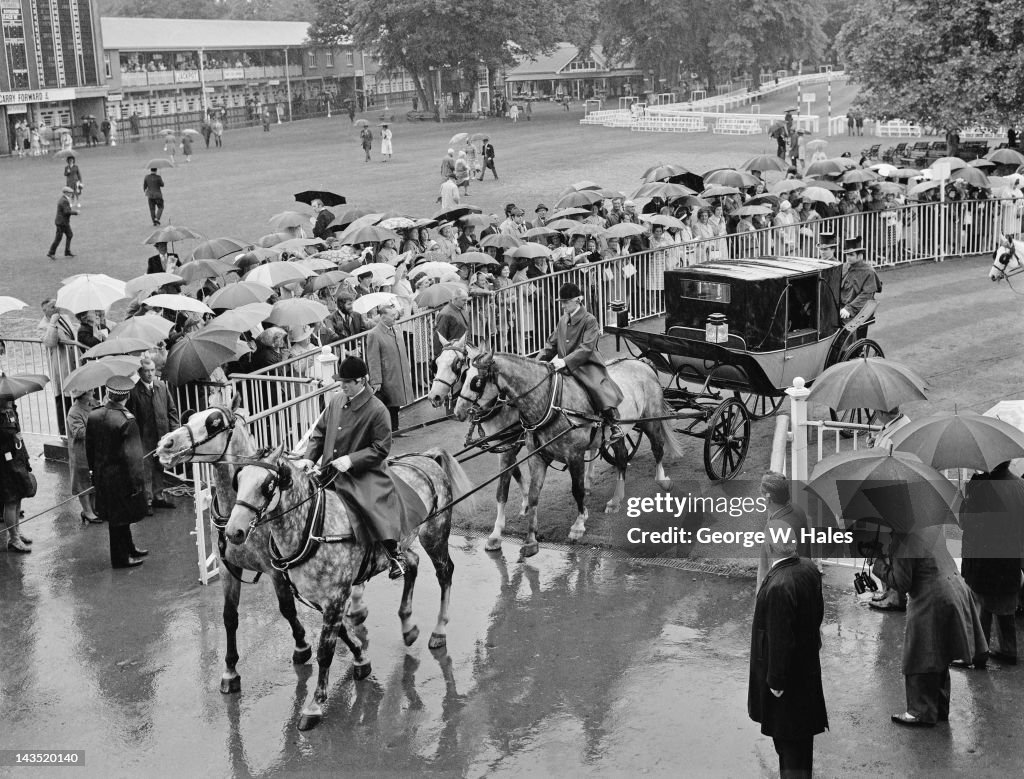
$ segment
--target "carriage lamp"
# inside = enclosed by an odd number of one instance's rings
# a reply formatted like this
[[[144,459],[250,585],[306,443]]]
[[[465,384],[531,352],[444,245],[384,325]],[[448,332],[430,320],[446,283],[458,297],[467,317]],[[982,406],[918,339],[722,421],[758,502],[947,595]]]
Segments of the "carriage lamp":
[[[708,316],[706,323],[705,341],[709,343],[727,343],[729,338],[728,327],[728,322],[726,316],[720,313],[716,313]]]
[[[619,300],[610,302],[607,314],[607,322],[614,323],[616,327],[624,328],[628,326],[629,322],[629,312],[626,302]]]
[[[314,359],[310,370],[311,376],[323,385],[333,383],[338,361],[337,356],[333,354],[330,347],[324,346],[321,351]]]

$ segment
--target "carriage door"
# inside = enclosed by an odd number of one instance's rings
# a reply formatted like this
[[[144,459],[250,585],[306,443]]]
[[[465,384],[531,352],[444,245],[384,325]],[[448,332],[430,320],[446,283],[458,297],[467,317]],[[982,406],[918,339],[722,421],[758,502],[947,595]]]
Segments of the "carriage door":
[[[786,350],[783,371],[783,386],[789,386],[795,377],[800,376],[807,378],[815,377],[819,371],[823,359],[818,350],[818,313],[820,305],[817,274],[809,276],[792,278],[787,286],[786,333]]]

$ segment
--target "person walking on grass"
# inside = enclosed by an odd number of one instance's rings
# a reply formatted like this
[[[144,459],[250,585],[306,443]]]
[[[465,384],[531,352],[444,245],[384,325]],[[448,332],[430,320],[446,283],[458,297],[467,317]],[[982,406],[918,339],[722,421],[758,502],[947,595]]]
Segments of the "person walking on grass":
[[[73,235],[70,221],[71,217],[78,214],[78,207],[72,205],[71,200],[74,194],[74,190],[68,186],[62,188],[62,194],[57,205],[57,210],[54,223],[56,228],[54,239],[47,253],[48,260],[55,261],[55,254],[62,240],[66,238],[64,256],[69,258],[75,256],[71,251],[71,242]]]
[[[393,134],[387,123],[383,123],[381,133],[381,154],[385,158],[381,161],[385,163],[390,161],[393,152],[392,147],[392,140]]]
[[[162,191],[164,184],[162,177],[157,173],[157,168],[151,168],[149,174],[144,178],[143,189],[146,196],[153,226],[159,226],[164,208],[164,201]]]
[[[360,130],[360,137],[362,149],[364,150],[365,158],[364,162],[371,162],[371,153],[373,141],[373,133],[367,125]]]

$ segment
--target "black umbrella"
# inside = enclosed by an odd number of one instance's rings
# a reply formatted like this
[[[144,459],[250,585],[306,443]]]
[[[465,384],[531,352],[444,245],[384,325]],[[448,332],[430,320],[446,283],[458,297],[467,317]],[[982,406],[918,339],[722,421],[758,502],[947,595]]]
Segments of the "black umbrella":
[[[46,375],[24,374],[22,375],[0,375],[0,400],[15,400],[28,394],[40,391],[50,381]]]
[[[453,222],[462,217],[471,214],[478,214],[482,213],[482,209],[471,205],[461,205],[446,211],[442,211],[434,215],[432,218],[438,222],[452,221]]]
[[[328,191],[312,190],[308,190],[294,194],[294,199],[299,202],[311,205],[313,200],[321,200],[326,207],[332,207],[344,204],[347,202],[344,196]]]

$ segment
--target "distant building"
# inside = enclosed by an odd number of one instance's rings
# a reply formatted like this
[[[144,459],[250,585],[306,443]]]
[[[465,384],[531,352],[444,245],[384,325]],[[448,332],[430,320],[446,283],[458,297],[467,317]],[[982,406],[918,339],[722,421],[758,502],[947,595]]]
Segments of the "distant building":
[[[523,58],[517,65],[506,72],[504,79],[506,97],[531,96],[539,98],[555,98],[567,95],[579,100],[595,97],[607,98],[641,94],[644,88],[643,71],[632,63],[614,64],[608,62],[600,46],[594,46],[589,52],[583,53],[574,45],[561,42],[551,54],[539,56],[535,59]]]
[[[14,126],[21,119],[40,126],[68,126],[87,114],[102,116],[106,90],[101,69],[101,34],[96,0],[0,0],[0,143],[0,153],[10,152],[14,139]]]

